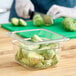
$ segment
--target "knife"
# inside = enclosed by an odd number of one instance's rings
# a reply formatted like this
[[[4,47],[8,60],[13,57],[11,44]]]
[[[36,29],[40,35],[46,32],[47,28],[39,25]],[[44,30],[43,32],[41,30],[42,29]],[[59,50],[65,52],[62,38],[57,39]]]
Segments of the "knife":
[[[2,8],[4,9],[0,8],[0,14],[6,13],[6,12],[10,11],[10,8]]]
[[[43,19],[45,23],[46,21],[46,24],[48,20],[48,24],[49,23],[53,24],[53,17],[50,15],[45,14],[33,11],[29,10],[29,13],[30,19],[34,19],[33,18],[36,14],[40,14],[40,15]]]

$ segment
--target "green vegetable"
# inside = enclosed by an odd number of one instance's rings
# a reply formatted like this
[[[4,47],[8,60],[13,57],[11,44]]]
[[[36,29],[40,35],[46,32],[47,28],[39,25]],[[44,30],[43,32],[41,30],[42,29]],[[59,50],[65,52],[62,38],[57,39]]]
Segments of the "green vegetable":
[[[19,61],[24,64],[26,64],[30,66],[33,66],[38,63],[44,61],[44,57],[40,55],[33,51],[29,51],[23,50],[22,53],[24,55],[20,56],[21,60]],[[18,57],[18,58],[19,58],[20,57]]]
[[[42,41],[42,40],[39,36],[35,35],[31,37],[31,41],[36,42]]]
[[[45,27],[46,26],[51,26],[52,23],[53,25],[53,19],[50,15],[50,17],[47,15],[43,15],[43,19]]]
[[[35,50],[39,48],[41,46],[39,45],[31,45],[29,46],[22,43],[19,44],[20,47],[25,49],[26,48],[28,50]]]
[[[19,20],[17,18],[13,18],[12,17],[11,22],[14,26],[18,26]]]
[[[47,68],[51,66],[52,64],[52,59],[48,59],[50,60],[44,60],[44,62],[40,62],[35,65],[34,67],[40,69]]]
[[[54,43],[51,43],[47,44],[40,44],[40,49],[52,49],[55,48],[53,49],[58,48],[58,44]]]
[[[27,24],[23,19],[19,19],[19,25],[22,26],[27,26]]]
[[[54,43],[41,44],[35,45],[27,45],[20,42],[19,46],[20,48],[17,52],[15,58],[17,61],[20,61],[18,62],[25,66],[29,66],[28,67],[41,69],[50,67],[51,66],[55,65],[59,62],[59,58],[56,52],[57,48],[58,48],[58,44]],[[33,37],[32,36],[30,41],[35,42],[43,41],[39,36],[35,35]]]
[[[21,47],[17,52],[15,56],[16,61],[17,60],[21,60],[23,56],[22,49]]]
[[[43,50],[37,51],[39,54],[43,56],[45,60],[46,60],[50,59],[54,57],[55,53],[53,49],[49,49],[51,50]]]
[[[27,56],[27,57],[29,61],[30,65],[34,65],[38,63],[39,62],[40,62],[44,61],[44,57],[34,52],[29,52]]]
[[[47,46],[51,48],[58,48],[58,44],[56,43],[49,43]]]
[[[24,65],[28,65],[29,67],[29,63],[30,64],[28,59],[26,58],[22,58],[20,61],[20,63]]]
[[[70,18],[65,18],[62,22],[63,26],[66,31],[76,31],[76,24],[74,19]]]
[[[52,64],[52,59],[48,59],[50,60],[45,60],[44,63],[45,68],[50,67]]]
[[[27,24],[23,19],[13,18],[12,17],[11,22],[13,25],[14,26],[27,26]]]
[[[39,15],[41,14],[36,14],[33,18],[33,23],[34,25],[39,27],[44,25],[44,23],[43,18]]]
[[[44,66],[42,62],[37,63],[34,67],[40,69],[41,69],[45,68],[45,64]]]
[[[52,65],[56,65],[59,61],[60,59],[58,55],[55,55],[52,60]]]

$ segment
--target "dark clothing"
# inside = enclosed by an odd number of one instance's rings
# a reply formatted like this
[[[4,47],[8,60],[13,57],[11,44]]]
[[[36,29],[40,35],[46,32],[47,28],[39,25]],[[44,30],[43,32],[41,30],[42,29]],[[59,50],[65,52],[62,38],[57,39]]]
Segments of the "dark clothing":
[[[35,7],[35,11],[43,13],[47,13],[48,9],[53,5],[55,4],[58,5],[72,8],[76,6],[76,0],[31,0]],[[14,0],[12,5],[11,8],[10,16],[9,21],[10,19],[10,18],[14,17],[18,17],[15,10],[15,0]]]
[[[44,13],[46,13],[51,6],[55,4],[58,5],[67,7],[71,7],[72,8],[76,6],[76,0],[31,0],[34,4],[36,11]]]

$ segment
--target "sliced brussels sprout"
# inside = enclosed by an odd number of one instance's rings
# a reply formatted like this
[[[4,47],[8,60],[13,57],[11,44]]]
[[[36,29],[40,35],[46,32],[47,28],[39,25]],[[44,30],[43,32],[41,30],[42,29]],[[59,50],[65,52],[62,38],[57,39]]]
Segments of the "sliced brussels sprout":
[[[35,35],[31,37],[31,41],[36,42],[42,41],[42,39],[37,35]]]
[[[46,68],[45,67],[42,62],[37,63],[34,67],[40,69]]]
[[[45,60],[44,63],[45,68],[50,67],[52,64],[52,59],[48,59],[50,60]]]
[[[27,56],[30,51],[23,49],[22,50],[23,58],[27,58]]]
[[[48,44],[40,44],[40,49],[46,47],[47,47]]]
[[[15,56],[16,61],[17,60],[21,60],[23,56],[22,49],[21,47],[17,52]]]
[[[27,26],[27,24],[23,19],[19,19],[19,26]]]
[[[46,46],[49,46],[51,48],[58,48],[58,43],[50,43]]]
[[[52,65],[55,65],[59,62],[60,58],[58,55],[55,55],[52,59]]]
[[[41,46],[39,45],[31,45],[27,48],[29,48],[29,50],[35,50],[39,48]]]
[[[13,18],[12,17],[11,22],[14,26],[20,26],[18,25],[19,21],[17,18]]]
[[[48,49],[54,49],[58,48],[58,44],[56,43],[50,43],[48,44],[40,44],[40,48],[38,49],[45,49],[43,50]]]
[[[25,49],[26,48],[28,50],[35,50],[39,48],[41,46],[39,45],[31,45],[29,46],[22,43],[20,43],[19,47],[20,45],[20,47]]]
[[[55,51],[52,49],[48,50],[44,50],[38,51],[39,54],[43,56],[45,60],[47,60],[53,58],[55,54]]]
[[[47,15],[43,15],[43,19],[45,27],[46,26],[51,26],[53,23],[53,18],[52,17]]]
[[[22,58],[20,61],[20,63],[24,65],[28,65],[29,67],[29,60],[26,58]]]
[[[27,57],[29,61],[30,65],[34,65],[40,62],[44,61],[44,57],[34,52],[29,52],[27,56]]]
[[[44,46],[46,47],[41,47],[38,49],[43,50],[47,50],[52,49],[48,46]]]
[[[44,23],[43,18],[39,15],[41,14],[36,14],[33,18],[33,23],[34,25],[39,27],[44,25]]]
[[[34,67],[40,69],[42,69],[50,67],[52,64],[52,59],[48,59],[50,60],[44,60],[44,62],[40,62],[35,65]]]

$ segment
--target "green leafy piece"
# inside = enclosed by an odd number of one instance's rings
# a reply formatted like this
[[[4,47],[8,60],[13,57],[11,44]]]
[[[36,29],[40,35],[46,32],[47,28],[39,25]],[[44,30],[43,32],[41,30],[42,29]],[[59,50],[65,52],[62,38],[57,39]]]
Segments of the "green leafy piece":
[[[48,46],[43,46],[41,44],[39,49],[42,50],[47,50],[52,49]]]
[[[58,48],[58,44],[52,43],[43,44],[35,45],[27,45],[20,42],[19,45],[20,48],[17,52],[15,57],[17,61],[20,61],[18,62],[24,65],[29,67],[41,69],[50,67],[51,66],[56,65],[58,63],[59,59],[56,52],[56,48]],[[33,36],[32,36],[30,41],[35,42],[43,41],[39,36],[35,35]]]
[[[29,45],[31,46],[27,45],[26,45],[22,43],[21,43],[18,45],[22,48],[29,50],[35,50],[39,48],[41,46],[39,45]]]
[[[43,19],[45,27],[46,26],[51,26],[53,23],[53,18],[52,17],[47,15],[43,15]]]
[[[52,59],[48,59],[50,60],[44,60],[44,62],[40,62],[35,65],[34,67],[40,69],[42,69],[50,67],[52,64]]]
[[[30,51],[23,49],[22,50],[23,58],[27,58],[27,56]]]
[[[19,26],[27,26],[27,24],[23,19],[19,19]]]
[[[20,61],[20,63],[24,65],[28,65],[29,67],[29,60],[26,58],[22,58]]]
[[[66,31],[76,31],[76,27],[75,20],[71,18],[65,18],[62,22],[63,26]]]
[[[38,42],[43,40],[37,35],[33,35],[31,38],[32,43],[33,42]]]
[[[60,58],[58,55],[55,55],[52,60],[52,65],[55,65],[59,62]]]
[[[25,51],[24,49],[22,52],[23,52],[23,59],[21,61],[23,64],[28,64],[28,66],[33,66],[38,63],[44,61],[44,57],[38,54],[36,52],[33,51]],[[28,63],[29,63],[29,64]]]
[[[34,65],[40,62],[44,61],[44,57],[36,53],[31,51],[31,52],[28,53],[27,57],[29,61],[30,65]]]
[[[40,69],[46,68],[45,67],[42,62],[37,63],[34,67]]]
[[[12,17],[11,22],[14,26],[20,26],[18,25],[19,21],[17,18],[13,18]]]
[[[58,43],[50,43],[46,46],[49,46],[51,48],[58,48]]]
[[[48,59],[50,60],[45,60],[44,63],[45,68],[50,67],[52,64],[52,59]]]
[[[48,46],[48,44],[40,44],[40,49]]]
[[[51,43],[47,44],[40,44],[40,49],[45,49],[43,50],[48,49],[53,49],[58,48],[58,44],[56,43]]]
[[[36,26],[40,27],[44,25],[44,23],[43,18],[39,15],[41,14],[36,14],[33,18],[33,24]]]
[[[23,56],[22,49],[21,47],[17,52],[15,56],[16,61],[17,60],[21,60]]]
[[[50,59],[54,57],[55,53],[53,49],[48,49],[50,50],[45,50],[37,51],[39,54],[43,56],[45,60],[46,60]]]

